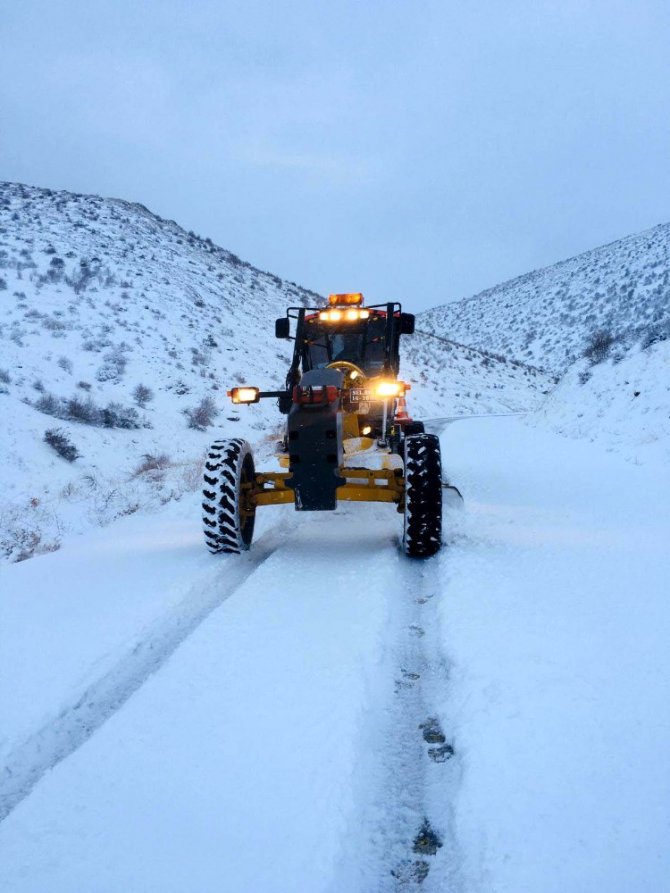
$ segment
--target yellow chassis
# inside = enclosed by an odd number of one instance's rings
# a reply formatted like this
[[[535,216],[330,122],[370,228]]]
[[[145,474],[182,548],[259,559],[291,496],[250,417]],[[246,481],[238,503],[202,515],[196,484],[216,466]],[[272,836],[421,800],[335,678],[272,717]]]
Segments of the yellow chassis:
[[[404,511],[404,477],[391,469],[375,469],[340,467],[337,473],[348,482],[337,489],[337,501],[352,501],[390,503],[397,504],[399,513]],[[254,483],[246,484],[248,504],[254,508],[264,505],[273,505],[291,503],[295,501],[295,491],[286,486],[286,481],[291,476],[290,472],[270,472],[255,474]]]

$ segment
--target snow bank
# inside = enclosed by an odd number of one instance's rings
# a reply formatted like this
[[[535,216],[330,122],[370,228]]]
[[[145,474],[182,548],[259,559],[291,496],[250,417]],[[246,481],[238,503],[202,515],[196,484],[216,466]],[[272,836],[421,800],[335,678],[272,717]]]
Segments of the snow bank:
[[[490,419],[450,424],[443,438],[446,466],[465,494],[466,512],[451,516],[448,547],[440,557],[443,584],[440,621],[443,647],[450,660],[450,685],[439,708],[444,729],[449,729],[463,765],[462,784],[455,801],[455,835],[462,849],[465,890],[494,892],[528,890],[549,893],[580,890],[666,890],[670,871],[667,836],[670,820],[670,779],[666,757],[670,744],[670,684],[668,562],[670,481],[655,468],[637,468],[586,443],[564,439],[508,419]]]
[[[619,452],[634,463],[647,462],[661,465],[670,459],[670,341],[663,341],[642,349],[631,350],[619,363],[609,360],[593,366],[584,361],[571,368],[537,413],[527,416],[530,424],[548,426],[552,429],[573,438],[582,438],[599,444],[602,448]]]

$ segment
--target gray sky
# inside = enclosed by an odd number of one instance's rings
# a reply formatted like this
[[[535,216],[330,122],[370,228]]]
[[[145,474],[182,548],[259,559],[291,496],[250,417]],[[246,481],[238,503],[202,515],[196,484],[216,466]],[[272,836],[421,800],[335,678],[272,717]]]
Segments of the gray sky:
[[[362,290],[370,300],[396,299],[417,310],[471,294],[503,280],[670,219],[670,3],[666,0],[590,0],[469,2],[449,0],[291,0],[201,0],[108,0],[7,0],[0,8],[0,179],[135,200],[226,247],[256,265],[319,291]]]

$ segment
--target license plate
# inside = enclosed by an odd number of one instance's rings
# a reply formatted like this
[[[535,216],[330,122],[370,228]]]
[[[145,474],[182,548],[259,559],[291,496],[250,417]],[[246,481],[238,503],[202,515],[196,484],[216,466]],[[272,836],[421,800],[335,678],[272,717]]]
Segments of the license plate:
[[[351,398],[352,402],[369,402],[371,397],[371,393],[369,389],[365,388],[351,388]]]

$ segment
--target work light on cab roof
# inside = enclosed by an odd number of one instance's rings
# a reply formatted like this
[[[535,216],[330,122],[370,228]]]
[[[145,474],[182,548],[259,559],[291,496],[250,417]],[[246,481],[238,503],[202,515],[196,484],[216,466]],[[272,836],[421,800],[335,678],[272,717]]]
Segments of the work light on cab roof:
[[[328,301],[329,305],[335,306],[363,305],[364,302],[363,293],[338,293],[336,294],[329,294]]]
[[[356,322],[360,320],[364,320],[370,317],[370,311],[366,309],[362,309],[363,301],[363,297],[362,293],[341,293],[339,294],[330,294],[328,299],[329,309],[323,310],[319,312],[319,320],[330,323],[347,322]]]
[[[441,478],[440,445],[436,435],[425,433],[423,422],[411,420],[404,397],[411,386],[399,378],[399,348],[401,336],[414,334],[414,318],[396,301],[364,307],[362,293],[331,293],[326,307],[291,307],[275,323],[275,337],[293,342],[292,358],[283,388],[265,391],[248,385],[233,388],[227,393],[234,404],[254,404],[265,398],[277,399],[279,411],[288,417],[284,434],[275,456],[280,469],[257,473],[249,442],[234,436],[218,440],[211,446],[206,464],[202,502],[205,539],[211,553],[239,553],[251,547],[257,507],[290,503],[300,512],[335,510],[341,501],[393,504],[404,517],[403,548],[408,556],[429,557],[441,548],[441,510],[444,485]]]

